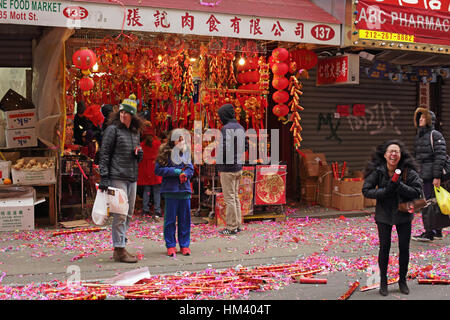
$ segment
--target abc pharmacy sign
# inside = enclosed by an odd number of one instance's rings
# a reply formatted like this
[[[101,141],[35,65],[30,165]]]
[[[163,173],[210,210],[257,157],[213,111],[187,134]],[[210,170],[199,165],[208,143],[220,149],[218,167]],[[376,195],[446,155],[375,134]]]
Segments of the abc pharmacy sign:
[[[158,32],[228,37],[262,40],[271,40],[336,45],[340,45],[340,24],[319,23],[297,20],[247,16],[227,14],[169,9],[161,9],[146,7],[123,7],[119,5],[115,5],[88,3],[78,3],[67,1],[10,0],[0,0],[0,23],[37,25],[76,28],[93,28],[121,30],[125,13],[125,20],[124,29],[130,31]]]

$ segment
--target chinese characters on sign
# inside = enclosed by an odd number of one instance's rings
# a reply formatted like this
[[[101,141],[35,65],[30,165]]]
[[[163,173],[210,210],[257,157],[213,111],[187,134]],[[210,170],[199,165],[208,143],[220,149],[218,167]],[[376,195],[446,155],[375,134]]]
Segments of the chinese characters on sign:
[[[359,59],[358,55],[342,55],[338,56],[326,58],[322,58],[318,60],[317,68],[316,83],[317,86],[324,85],[352,84],[359,84]]]
[[[317,70],[318,78],[318,82],[321,84],[325,84],[338,83],[347,81],[348,73],[348,56],[343,56],[341,57],[337,57],[325,59],[320,59],[318,63],[318,72]]]
[[[439,7],[431,5],[440,2],[442,5],[445,1],[405,0],[400,1],[402,5],[397,4],[392,5],[393,0],[388,1],[360,0],[357,6],[356,29],[365,31],[362,38],[392,41],[429,43],[450,44],[450,17],[449,4],[450,0],[447,0],[445,10],[431,9]],[[417,2],[419,4],[426,4],[426,7],[412,6],[410,5]],[[439,8],[444,9],[441,5]]]
[[[42,3],[38,1],[14,1],[0,0],[0,24],[23,24],[58,27],[91,28],[113,30],[153,32],[161,32],[210,36],[230,37],[257,40],[268,40],[335,45],[340,45],[340,24],[336,22],[332,23],[320,23],[295,19],[268,17],[262,17],[234,14],[179,10],[175,9],[132,6],[121,6],[89,2],[83,3],[83,7],[74,5],[71,1],[46,2],[47,10],[42,10],[37,6],[22,6],[21,3]]]

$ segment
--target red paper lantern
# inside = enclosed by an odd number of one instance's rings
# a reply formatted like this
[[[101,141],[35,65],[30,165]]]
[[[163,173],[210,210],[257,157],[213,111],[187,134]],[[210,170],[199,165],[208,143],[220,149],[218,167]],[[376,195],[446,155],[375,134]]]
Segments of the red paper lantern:
[[[274,57],[275,61],[281,62],[287,60],[289,56],[289,52],[284,48],[277,48],[273,50],[272,55]]]
[[[90,91],[94,86],[94,82],[92,78],[87,77],[83,77],[79,82],[79,86],[81,90],[87,92],[85,91]]]
[[[272,67],[272,71],[274,75],[283,76],[289,71],[289,66],[285,63],[274,63]]]
[[[280,118],[286,116],[289,112],[289,107],[283,104],[278,104],[273,107],[272,111],[274,115]]]
[[[260,76],[259,71],[249,71],[245,73],[244,78],[246,81],[247,82],[251,82],[256,83],[254,82],[259,82],[259,80]]]
[[[83,47],[74,53],[72,59],[74,65],[78,68],[82,70],[86,70],[90,69],[94,66],[97,61],[97,57],[93,51],[87,48]]]
[[[250,57],[252,58],[247,58],[245,63],[244,66],[244,70],[254,70],[259,68],[259,67],[258,63],[259,59],[258,57]]]
[[[287,78],[278,76],[274,76],[272,83],[273,88],[274,88],[278,90],[282,90],[286,88],[289,84],[289,80]]]
[[[282,104],[288,101],[289,99],[289,95],[287,91],[281,90],[279,90],[275,92],[272,97],[273,101],[274,101],[279,104]]]
[[[296,62],[297,69],[310,69],[314,67],[317,63],[318,60],[317,55],[314,51],[309,50],[305,49],[297,49],[299,50],[292,51],[291,54],[291,59],[292,61]]]

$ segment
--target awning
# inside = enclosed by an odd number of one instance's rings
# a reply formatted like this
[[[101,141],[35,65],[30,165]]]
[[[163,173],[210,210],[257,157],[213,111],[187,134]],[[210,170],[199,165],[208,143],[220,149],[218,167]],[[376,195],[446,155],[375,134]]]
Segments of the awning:
[[[314,4],[309,0],[280,0],[278,1],[268,0],[176,0],[115,0],[72,0],[75,2],[85,2],[109,4],[129,6],[146,7],[174,9],[205,12],[229,14],[274,18],[278,18],[298,20],[323,23],[342,24],[339,20],[321,8]]]
[[[308,0],[281,0],[277,1],[261,0],[120,0],[61,0],[57,2],[34,1],[28,2],[22,8],[19,1],[9,1],[4,16],[0,23],[37,25],[80,29],[113,30],[159,33],[169,33],[215,37],[236,38],[245,39],[317,44],[332,46],[339,46],[341,35],[341,22]]]

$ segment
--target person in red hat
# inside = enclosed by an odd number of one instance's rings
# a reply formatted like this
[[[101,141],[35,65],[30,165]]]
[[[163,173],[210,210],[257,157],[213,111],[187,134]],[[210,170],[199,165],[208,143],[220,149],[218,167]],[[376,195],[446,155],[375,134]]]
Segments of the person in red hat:
[[[151,219],[158,222],[161,215],[161,201],[160,188],[162,180],[162,177],[158,176],[154,173],[155,163],[161,143],[154,131],[151,127],[147,125],[145,130],[143,133],[144,138],[141,144],[144,154],[143,160],[139,163],[138,178],[138,186],[143,186],[143,215],[150,215]],[[153,194],[154,208],[153,212],[151,215],[149,203],[151,194]]]

